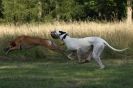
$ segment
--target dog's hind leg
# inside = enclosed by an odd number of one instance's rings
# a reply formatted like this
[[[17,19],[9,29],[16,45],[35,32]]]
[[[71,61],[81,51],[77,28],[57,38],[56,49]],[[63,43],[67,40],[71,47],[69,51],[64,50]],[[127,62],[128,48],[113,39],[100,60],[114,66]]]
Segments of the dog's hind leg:
[[[93,48],[92,56],[98,64],[100,67],[100,69],[103,69],[105,67],[102,63],[101,58],[100,60],[100,56],[104,49],[104,45],[102,44],[97,44],[95,45],[94,46],[94,50]]]

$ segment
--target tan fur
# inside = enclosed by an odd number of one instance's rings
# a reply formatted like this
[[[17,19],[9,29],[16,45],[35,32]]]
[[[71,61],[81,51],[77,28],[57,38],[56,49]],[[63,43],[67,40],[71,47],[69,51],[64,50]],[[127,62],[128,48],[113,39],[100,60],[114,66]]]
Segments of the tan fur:
[[[26,45],[31,46],[37,46],[38,45],[43,46],[51,50],[53,50],[61,52],[64,51],[58,47],[55,42],[52,41],[48,39],[43,39],[41,38],[28,36],[22,35],[23,36],[19,36],[15,39],[9,42],[10,47],[8,47],[7,51],[6,49],[7,53],[14,50],[21,49],[21,47]]]

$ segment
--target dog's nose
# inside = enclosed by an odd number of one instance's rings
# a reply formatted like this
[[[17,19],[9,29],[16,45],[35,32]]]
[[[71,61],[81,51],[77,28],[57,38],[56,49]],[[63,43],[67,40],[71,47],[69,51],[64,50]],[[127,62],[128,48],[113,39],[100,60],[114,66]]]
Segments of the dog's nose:
[[[49,32],[52,34],[54,32]]]
[[[50,33],[53,35],[56,33],[52,32]]]
[[[52,30],[51,33],[54,33]]]

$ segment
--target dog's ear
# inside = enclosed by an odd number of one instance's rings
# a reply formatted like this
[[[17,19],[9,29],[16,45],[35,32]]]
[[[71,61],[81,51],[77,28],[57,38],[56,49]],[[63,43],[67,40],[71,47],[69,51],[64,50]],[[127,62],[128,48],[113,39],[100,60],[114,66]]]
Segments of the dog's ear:
[[[59,31],[60,35],[65,34],[67,32]]]

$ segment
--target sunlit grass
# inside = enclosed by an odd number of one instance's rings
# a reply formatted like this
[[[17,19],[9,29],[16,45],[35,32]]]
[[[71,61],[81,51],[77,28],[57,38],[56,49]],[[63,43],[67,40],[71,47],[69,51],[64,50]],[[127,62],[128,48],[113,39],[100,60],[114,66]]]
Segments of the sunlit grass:
[[[12,36],[24,35],[37,36],[45,38],[51,38],[50,35],[50,31],[55,30],[62,30],[67,32],[73,37],[79,37],[94,36],[98,36],[102,37],[107,40],[107,41],[112,43],[117,46],[127,47],[128,46],[132,43],[133,33],[133,25],[128,25],[124,22],[118,22],[108,23],[104,23],[86,22],[75,22],[71,23],[59,22],[53,22],[55,23],[38,24],[27,24],[16,26],[15,26],[11,24],[4,25],[0,25],[0,37],[2,37],[6,35],[14,35]]]

